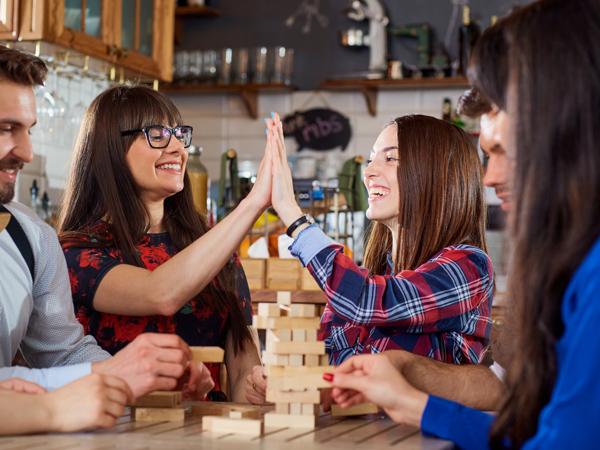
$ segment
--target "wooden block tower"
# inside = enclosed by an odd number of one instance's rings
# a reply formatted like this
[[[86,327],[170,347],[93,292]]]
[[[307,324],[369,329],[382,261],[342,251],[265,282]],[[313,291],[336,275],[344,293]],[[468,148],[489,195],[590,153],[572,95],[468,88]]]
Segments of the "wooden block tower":
[[[324,342],[316,340],[320,322],[315,305],[299,304],[291,304],[291,292],[278,292],[277,304],[266,303],[258,304],[258,315],[254,317],[254,327],[266,330],[266,347],[263,353],[263,362],[266,368],[267,382],[266,400],[275,403],[275,411],[265,414],[264,419],[265,426],[277,427],[314,428],[319,411],[320,399],[319,388],[331,387],[321,378],[324,372],[331,371],[325,351]]]

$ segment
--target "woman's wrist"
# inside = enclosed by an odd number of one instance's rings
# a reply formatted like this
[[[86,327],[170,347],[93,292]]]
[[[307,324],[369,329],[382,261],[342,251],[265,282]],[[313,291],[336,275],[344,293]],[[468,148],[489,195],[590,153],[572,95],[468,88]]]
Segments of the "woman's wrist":
[[[304,214],[299,206],[297,205],[291,205],[285,208],[278,208],[277,212],[280,218],[286,227],[287,229],[290,225]]]
[[[429,398],[428,394],[416,389],[412,389],[410,393],[402,395],[397,397],[397,405],[394,409],[400,412],[401,418],[400,422],[420,428],[423,415],[425,409]]]

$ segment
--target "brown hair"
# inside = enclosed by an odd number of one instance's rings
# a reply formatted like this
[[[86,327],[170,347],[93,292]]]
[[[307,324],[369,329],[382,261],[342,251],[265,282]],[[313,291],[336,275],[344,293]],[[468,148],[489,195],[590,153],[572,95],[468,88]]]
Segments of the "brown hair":
[[[510,229],[514,247],[509,275],[510,296],[515,303],[517,330],[515,344],[518,350],[508,371],[507,381],[508,396],[492,429],[492,445],[502,449],[508,436],[511,446],[518,448],[536,433],[540,413],[551,397],[557,374],[556,345],[564,331],[561,310],[567,285],[589,250],[600,235],[600,154],[598,147],[600,128],[597,123],[597,114],[600,103],[600,47],[591,43],[600,41],[600,4],[595,0],[546,0],[533,3],[511,16],[505,32],[510,50],[510,94],[507,98],[516,155],[513,189],[515,202],[511,216]],[[480,60],[481,65],[494,64],[494,60]],[[565,47],[564,36],[569,36],[569,45]],[[558,70],[568,66],[568,71]]]
[[[398,177],[400,192],[398,243],[395,258],[395,272],[414,269],[425,262],[445,247],[460,244],[469,244],[487,251],[485,240],[485,212],[482,179],[482,168],[476,149],[468,135],[459,128],[445,121],[422,115],[408,115],[396,119],[390,125],[396,124],[399,150]],[[387,226],[375,222],[371,228],[365,250],[364,265],[372,274],[383,274],[387,266],[386,254],[392,249],[392,235]]]
[[[72,240],[98,221],[105,218],[110,222],[110,228],[114,241],[103,245],[113,244],[119,249],[126,263],[144,267],[134,247],[147,231],[149,224],[149,214],[140,198],[138,188],[126,162],[126,153],[138,135],[121,137],[121,130],[135,129],[158,123],[181,124],[182,120],[179,112],[171,100],[156,91],[142,86],[134,87],[119,86],[108,89],[95,98],[85,114],[75,147],[73,161],[59,222],[60,237],[63,242]],[[186,172],[183,190],[165,199],[163,223],[177,249],[183,249],[208,231],[205,219],[195,211],[189,180]],[[241,350],[246,339],[251,340],[235,290],[236,271],[230,261],[219,273],[213,282],[209,283],[205,289],[218,299],[214,307],[219,310],[228,310],[235,351]]]
[[[43,85],[47,72],[47,68],[44,62],[39,58],[33,55],[21,51],[8,48],[0,45],[0,80],[7,80],[19,84],[32,87],[38,85]]]

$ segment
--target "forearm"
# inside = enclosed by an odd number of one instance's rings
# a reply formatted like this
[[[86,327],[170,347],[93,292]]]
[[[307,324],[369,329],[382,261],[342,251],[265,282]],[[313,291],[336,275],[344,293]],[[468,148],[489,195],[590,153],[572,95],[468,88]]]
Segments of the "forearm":
[[[32,433],[48,431],[53,431],[51,407],[49,407],[47,394],[28,394],[6,391],[0,393],[0,435],[8,435]]]
[[[476,409],[488,411],[495,410],[499,408],[505,393],[505,388],[503,384],[493,373],[489,368],[483,365],[455,365],[444,363],[428,358],[401,351],[390,351],[385,353],[396,368],[401,371],[409,383],[418,389],[433,395],[451,400]]]
[[[97,311],[127,315],[172,315],[210,283],[227,262],[260,213],[260,209],[250,200],[246,199],[223,220],[200,238],[152,271],[123,265],[115,267],[104,277],[94,297],[94,305]],[[127,297],[127,302],[120,301]]]

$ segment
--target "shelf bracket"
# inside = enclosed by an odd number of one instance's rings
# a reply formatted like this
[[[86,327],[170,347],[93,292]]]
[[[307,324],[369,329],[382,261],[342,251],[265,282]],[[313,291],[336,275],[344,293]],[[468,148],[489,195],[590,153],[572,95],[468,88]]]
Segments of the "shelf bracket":
[[[362,86],[361,91],[365,99],[370,116],[377,116],[377,102],[378,88],[369,86]]]
[[[253,89],[242,89],[239,93],[249,114],[251,118],[256,119],[258,118],[258,92]]]

